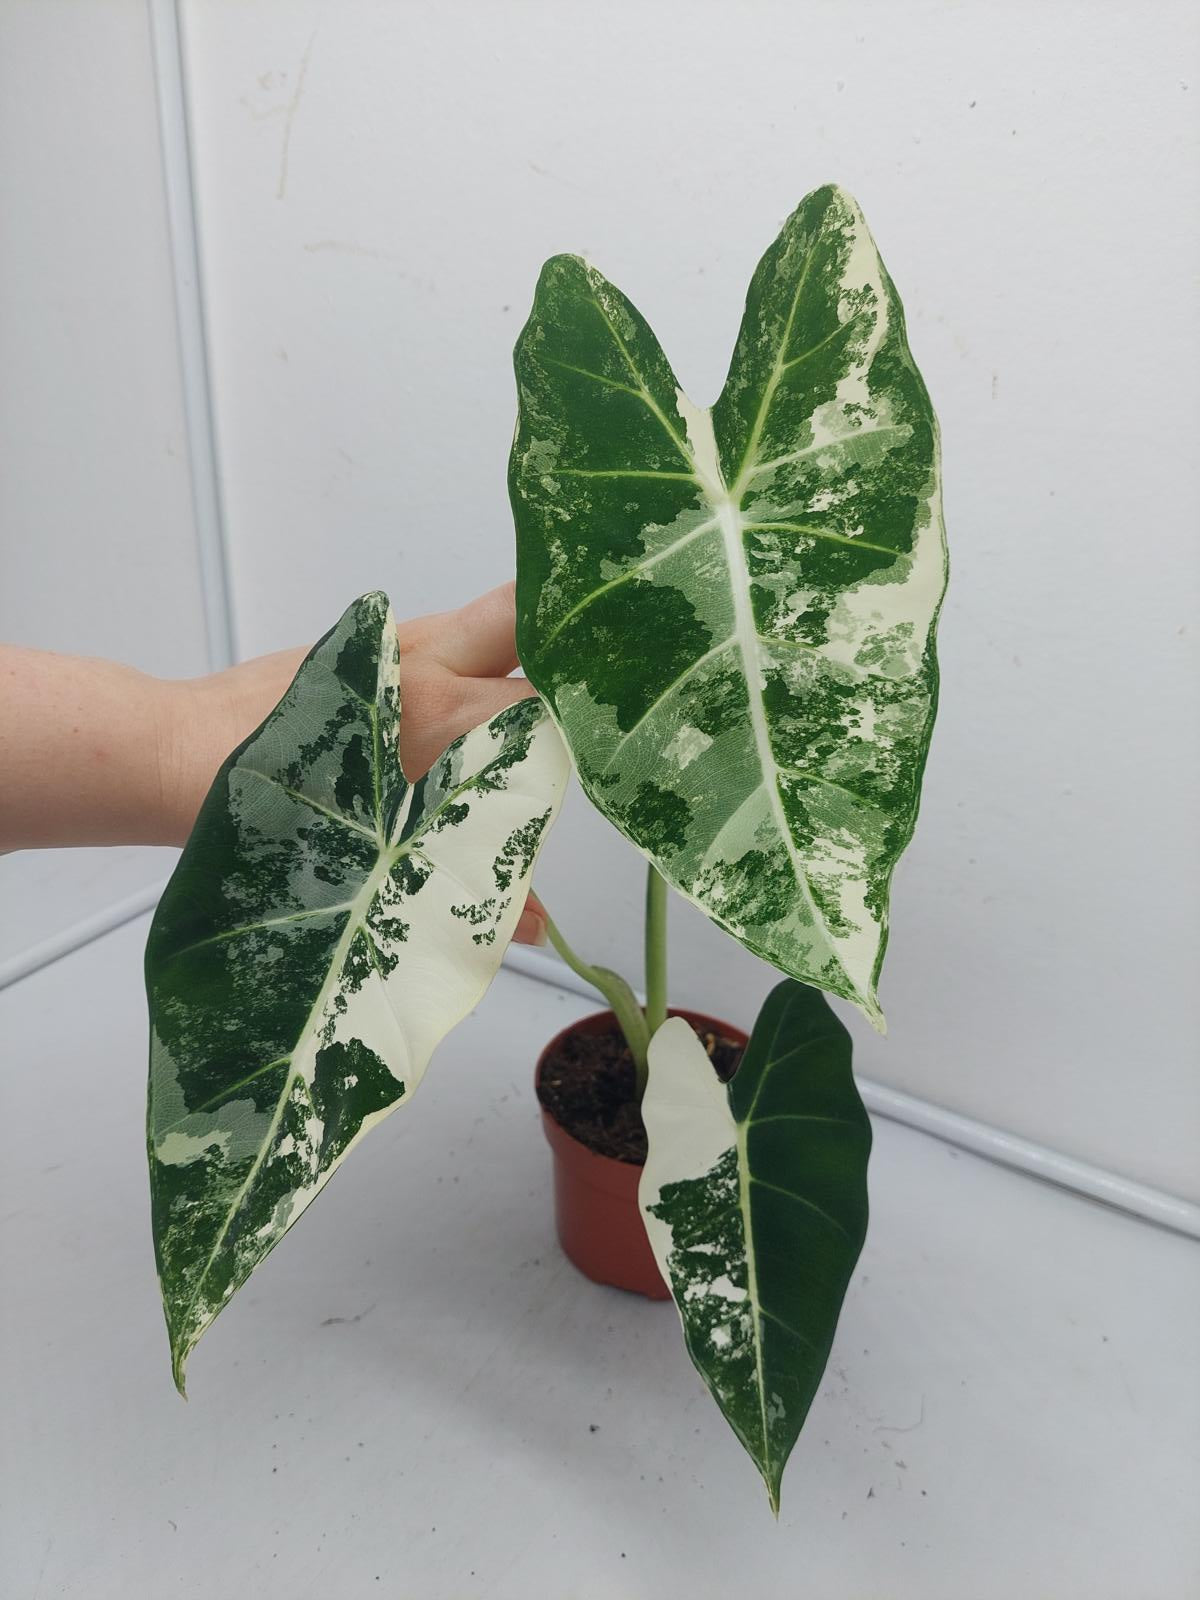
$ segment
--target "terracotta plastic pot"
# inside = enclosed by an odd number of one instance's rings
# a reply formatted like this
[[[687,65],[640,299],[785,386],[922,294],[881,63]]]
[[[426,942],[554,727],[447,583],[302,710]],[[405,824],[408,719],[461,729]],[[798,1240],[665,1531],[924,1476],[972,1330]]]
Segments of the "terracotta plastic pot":
[[[591,1280],[657,1299],[670,1298],[648,1241],[636,1198],[643,1166],[596,1153],[567,1133],[542,1106],[543,1128],[553,1154],[556,1222],[559,1241],[568,1259]],[[618,1028],[613,1012],[606,1011],[583,1018],[558,1034],[544,1049],[537,1063],[536,1080],[539,1090],[543,1069],[569,1034],[605,1034]],[[740,1030],[702,1013],[672,1010],[701,1032],[713,1032],[744,1047],[748,1037]]]

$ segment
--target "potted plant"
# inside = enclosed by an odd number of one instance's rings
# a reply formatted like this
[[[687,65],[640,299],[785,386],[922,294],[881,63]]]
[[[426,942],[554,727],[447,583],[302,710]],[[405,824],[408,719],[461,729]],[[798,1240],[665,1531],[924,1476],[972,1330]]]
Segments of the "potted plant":
[[[783,1467],[817,1389],[865,1228],[869,1125],[851,1075],[849,1037],[820,991],[851,1001],[876,1025],[891,872],[914,826],[937,689],[933,637],[946,576],[936,421],[906,343],[901,307],[856,204],[828,187],[805,199],[755,271],[726,387],[710,412],[688,402],[643,318],[596,270],[569,256],[547,262],[515,354],[520,407],[509,475],[518,543],[518,649],[538,693],[458,741],[412,785],[399,765],[400,657],[386,598],[365,595],[309,655],[280,706],[222,767],[155,917],[146,954],[152,1028],[148,1136],[156,1249],[177,1384],[198,1337],[373,1124],[412,1094],[438,1041],[479,999],[502,958],[572,763],[588,796],[648,859],[645,1006],[622,977],[587,965],[550,923],[554,945],[608,1000],[612,1012],[578,1025],[543,1054],[538,1088],[557,1159],[574,1162],[606,1211],[597,1237],[607,1246],[622,1213],[634,1261],[593,1261],[570,1175],[559,1175],[560,1223],[568,1249],[596,1276],[675,1298],[690,1356],[761,1473],[776,1510]],[[667,1012],[665,938],[668,887],[785,974],[746,1037],[727,1024]],[[581,1128],[590,1086],[609,1109]],[[612,1080],[596,1088],[597,1055],[607,1058]]]

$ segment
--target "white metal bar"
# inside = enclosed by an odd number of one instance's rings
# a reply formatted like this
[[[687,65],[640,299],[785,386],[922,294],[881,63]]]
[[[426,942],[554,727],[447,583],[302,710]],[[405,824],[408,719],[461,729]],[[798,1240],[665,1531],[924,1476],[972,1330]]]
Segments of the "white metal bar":
[[[858,1078],[865,1105],[873,1112],[918,1129],[988,1159],[1194,1238],[1200,1238],[1200,1205],[1095,1166],[1038,1143],[966,1117],[935,1104],[867,1079]]]
[[[871,1112],[919,1130],[979,1156],[1193,1238],[1200,1238],[1200,1205],[1102,1169],[1055,1150],[855,1074],[864,1103]],[[594,999],[599,1010],[605,1005],[601,997],[552,954],[513,944],[505,956],[505,965],[518,973]]]
[[[178,0],[148,0],[173,273],[182,384],[196,537],[211,671],[229,666],[237,657],[220,473],[214,421],[206,313],[200,261],[187,84]]]
[[[151,909],[156,905],[166,885],[166,880],[160,880],[135,891],[91,916],[77,922],[0,964],[0,990],[85,945]]]
[[[1189,1237],[1200,1238],[1200,1206],[1169,1193],[1142,1184],[856,1074],[865,1105],[872,1112],[928,1134],[971,1153]],[[152,884],[0,965],[0,990],[153,908],[165,887],[165,880]],[[604,1000],[552,954],[514,944],[505,955],[504,966],[518,974],[594,1000],[599,1010]]]

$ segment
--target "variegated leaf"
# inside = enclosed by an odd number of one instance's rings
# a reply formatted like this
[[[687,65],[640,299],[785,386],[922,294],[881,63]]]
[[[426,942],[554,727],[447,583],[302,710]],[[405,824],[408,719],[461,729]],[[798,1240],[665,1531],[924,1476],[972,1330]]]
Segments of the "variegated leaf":
[[[518,642],[523,665],[560,722],[587,794],[677,888],[754,951],[790,974],[850,999],[881,1027],[875,988],[885,945],[890,874],[913,829],[937,692],[934,627],[946,579],[936,420],[906,342],[902,308],[856,204],[840,190],[825,187],[804,200],[755,271],[728,379],[711,412],[687,400],[645,319],[600,273],[573,256],[547,262],[515,358],[521,409],[509,474],[518,534]]]
[[[307,658],[280,705],[221,768],[157,911],[145,955],[152,1029],[148,1129],[154,1236],[176,1380],[182,1390],[186,1359],[205,1328],[325,1184],[357,1140],[417,1087],[435,1045],[476,1003],[493,977],[521,911],[539,843],[560,802],[569,767],[560,738],[537,700],[521,701],[451,745],[426,776],[409,787],[399,763],[399,642],[385,595],[360,598]]]
[[[852,1077],[850,1037],[817,990],[789,981],[777,986],[763,1006],[739,1069],[728,1086],[722,1086],[693,1030],[681,1019],[670,1019],[650,1041],[648,1087],[642,1105],[649,1150],[638,1194],[650,1242],[680,1312],[688,1352],[726,1418],[761,1472],[776,1513],[783,1470],[822,1378],[847,1285],[864,1241],[867,1222],[866,1170],[871,1142],[870,1125]]]

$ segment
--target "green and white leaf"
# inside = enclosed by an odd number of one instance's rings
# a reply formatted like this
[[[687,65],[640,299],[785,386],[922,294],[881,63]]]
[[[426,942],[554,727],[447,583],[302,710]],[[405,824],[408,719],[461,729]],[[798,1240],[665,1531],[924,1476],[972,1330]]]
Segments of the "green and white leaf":
[[[777,1513],[782,1472],[822,1379],[846,1289],[865,1237],[868,1212],[866,1173],[871,1141],[870,1124],[851,1075],[851,1039],[818,991],[788,980],[775,988],[763,1006],[741,1065],[728,1087],[719,1082],[704,1049],[685,1021],[671,1018],[652,1038],[649,1054],[649,1081],[642,1107],[649,1147],[638,1196],[653,1251],[678,1307],[689,1354],[730,1425],[759,1468]]]
[[[362,1135],[416,1089],[437,1042],[476,1004],[494,975],[522,908],[538,846],[560,803],[569,768],[562,741],[537,700],[521,701],[451,745],[425,777],[409,786],[399,762],[400,692],[398,639],[386,596],[372,593],[357,601],[307,658],[278,708],[223,765],[154,917],[146,954],[151,1037],[148,1132],[154,1237],[176,1380],[182,1391],[186,1358],[206,1327],[307,1206]]]
[[[880,1027],[876,984],[885,946],[890,875],[913,830],[938,688],[933,633],[946,579],[936,419],[907,345],[901,305],[855,201],[833,187],[807,196],[755,270],[726,386],[710,412],[688,401],[645,319],[598,271],[573,256],[548,261],[515,353],[520,409],[509,474],[518,535],[518,646],[525,671],[552,707],[588,795],[680,891],[750,948],[786,972],[853,1001]]]

